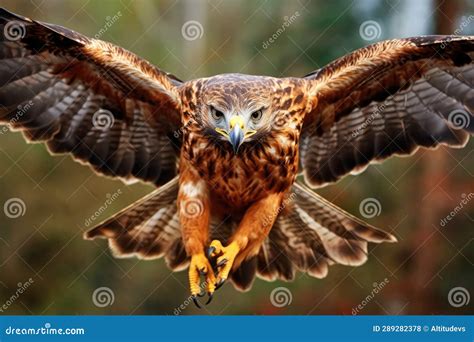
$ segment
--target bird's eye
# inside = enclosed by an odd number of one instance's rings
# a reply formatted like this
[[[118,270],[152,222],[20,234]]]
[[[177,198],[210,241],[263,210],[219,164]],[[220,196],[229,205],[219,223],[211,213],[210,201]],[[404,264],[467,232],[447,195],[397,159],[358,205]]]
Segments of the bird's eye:
[[[259,121],[262,117],[263,113],[262,110],[258,110],[258,111],[253,112],[251,115],[252,120],[255,121]]]
[[[224,116],[224,114],[220,111],[211,106],[210,109],[211,107],[211,115],[213,119],[217,121],[218,120],[222,119]]]

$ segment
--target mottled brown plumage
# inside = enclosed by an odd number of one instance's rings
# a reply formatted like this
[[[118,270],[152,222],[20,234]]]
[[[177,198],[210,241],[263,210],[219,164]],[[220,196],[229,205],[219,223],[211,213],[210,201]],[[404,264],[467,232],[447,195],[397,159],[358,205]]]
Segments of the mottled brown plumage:
[[[191,81],[189,86],[193,90],[191,96],[187,96],[188,91],[184,90],[183,107],[183,123],[186,128],[183,135],[183,143],[181,158],[193,165],[199,175],[211,188],[212,195],[221,199],[236,209],[244,208],[268,193],[287,191],[295,180],[298,170],[298,146],[299,132],[306,108],[306,99],[302,87],[301,80],[230,74],[216,76],[208,79]],[[238,155],[235,154],[230,144],[223,144],[214,130],[206,131],[209,124],[200,114],[208,111],[209,103],[220,104],[224,110],[237,112],[265,107],[268,114],[268,120],[252,138],[252,141],[241,146]],[[270,90],[272,98],[265,96]]]
[[[474,37],[434,36],[384,41],[356,51],[303,78],[288,78],[227,74],[183,82],[125,50],[106,42],[88,38],[65,28],[35,21],[0,10],[0,60],[0,121],[23,133],[29,141],[43,141],[53,153],[68,153],[103,174],[128,180],[140,180],[154,183],[158,189],[88,232],[86,238],[105,237],[117,257],[164,258],[173,270],[188,268],[192,295],[200,293],[199,271],[206,273],[205,289],[212,294],[217,284],[229,277],[238,289],[249,289],[256,275],[268,280],[292,280],[297,269],[320,279],[327,275],[329,266],[335,263],[356,266],[367,260],[367,244],[396,241],[392,235],[377,229],[336,207],[295,180],[300,173],[313,188],[333,182],[349,173],[359,172],[369,164],[395,154],[410,154],[420,146],[431,148],[441,144],[462,148],[474,130]],[[14,24],[22,33],[18,38],[7,34]]]

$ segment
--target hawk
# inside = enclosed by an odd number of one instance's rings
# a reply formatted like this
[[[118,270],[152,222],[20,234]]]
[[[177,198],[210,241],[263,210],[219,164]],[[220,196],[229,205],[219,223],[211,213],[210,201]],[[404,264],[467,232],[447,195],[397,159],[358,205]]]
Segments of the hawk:
[[[411,155],[420,147],[429,148],[445,145],[457,148],[464,147],[474,131],[474,36],[428,36],[382,41],[355,51],[304,77],[279,78],[238,74],[226,74],[185,81],[161,70],[130,52],[110,43],[87,37],[62,27],[25,18],[2,9],[0,13],[0,122],[22,132],[29,142],[45,142],[51,153],[71,153],[74,158],[106,176],[152,183],[157,189],[86,233],[86,239],[106,238],[115,256],[149,259],[164,257],[169,267],[176,271],[188,268],[191,294],[198,306],[197,296],[208,294],[210,300],[216,289],[229,279],[238,290],[249,290],[256,275],[267,280],[292,280],[298,270],[317,278],[324,278],[332,264],[359,266],[367,260],[367,243],[396,242],[395,237],[351,215],[319,196],[311,190],[338,181],[342,176],[362,172],[371,162],[379,162],[393,155]]]

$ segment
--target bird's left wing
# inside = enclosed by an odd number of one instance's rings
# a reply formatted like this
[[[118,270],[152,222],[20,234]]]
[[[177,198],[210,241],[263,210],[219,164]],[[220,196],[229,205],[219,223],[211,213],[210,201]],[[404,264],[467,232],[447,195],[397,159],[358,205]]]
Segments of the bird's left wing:
[[[6,123],[14,129],[22,131],[29,141],[44,141],[52,153],[71,153],[77,159],[92,166],[95,170],[108,176],[148,181],[159,185],[171,179],[176,173],[177,153],[179,142],[173,142],[173,133],[180,127],[180,102],[177,90],[181,82],[130,52],[107,42],[89,38],[60,26],[37,22],[0,9],[0,123]]]
[[[441,144],[457,147],[463,147],[474,132],[474,36],[424,36],[420,37],[385,41],[358,50],[307,76],[309,94],[316,104],[313,110],[306,115],[300,143],[300,153],[301,167],[307,182],[313,186],[320,186],[337,180],[346,174],[360,172],[371,162],[380,161],[394,154],[402,155],[411,154],[420,146],[431,148]]]

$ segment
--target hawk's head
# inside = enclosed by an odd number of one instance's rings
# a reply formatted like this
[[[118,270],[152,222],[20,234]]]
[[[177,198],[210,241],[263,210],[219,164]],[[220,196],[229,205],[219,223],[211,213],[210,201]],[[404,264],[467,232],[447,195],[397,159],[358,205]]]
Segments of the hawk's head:
[[[186,102],[194,102],[189,106],[191,113],[198,123],[198,127],[202,133],[211,137],[219,143],[230,144],[236,154],[241,144],[259,141],[280,131],[296,128],[302,110],[303,94],[299,96],[295,94],[298,90],[293,81],[268,77],[233,74],[224,74],[195,81],[193,85],[193,95],[191,99],[187,98]]]

